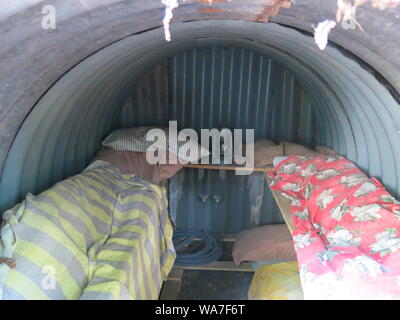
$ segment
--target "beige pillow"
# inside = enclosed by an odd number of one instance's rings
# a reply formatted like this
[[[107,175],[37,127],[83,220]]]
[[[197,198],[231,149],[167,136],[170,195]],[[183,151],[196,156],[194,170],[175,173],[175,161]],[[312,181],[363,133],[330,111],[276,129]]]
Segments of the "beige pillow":
[[[293,241],[289,230],[285,224],[280,224],[276,225],[270,225],[262,226],[240,232],[235,242],[232,254],[234,262],[238,265],[243,261],[292,261],[296,260],[296,253],[294,249]]]
[[[278,145],[271,141],[266,139],[260,139],[255,142],[254,147],[254,165],[256,168],[272,166],[274,158],[280,156],[288,156],[293,155],[306,156],[310,156],[317,155],[318,153],[300,144],[288,142],[282,142]]]
[[[282,145],[283,149],[284,156],[296,155],[301,156],[310,156],[317,155],[318,153],[300,144],[288,142],[281,142],[280,145]]]
[[[283,150],[282,146],[277,145],[273,142],[269,140],[265,139],[258,139],[254,144],[254,163],[255,167],[259,167],[257,168],[271,166],[273,162],[273,159],[277,156],[282,156],[283,154]]]
[[[276,146],[276,145],[273,141],[266,139],[259,139],[255,141],[254,146],[255,144],[255,149],[260,148],[267,147]]]
[[[319,153],[323,155],[332,156],[337,156],[340,154],[338,153],[332,149],[326,146],[317,146],[315,150]]]
[[[254,157],[254,164],[256,168],[263,167],[272,166],[273,164],[273,159],[278,156],[283,156],[283,149],[282,145],[275,145],[277,146],[273,146],[261,148],[257,150],[255,150]]]

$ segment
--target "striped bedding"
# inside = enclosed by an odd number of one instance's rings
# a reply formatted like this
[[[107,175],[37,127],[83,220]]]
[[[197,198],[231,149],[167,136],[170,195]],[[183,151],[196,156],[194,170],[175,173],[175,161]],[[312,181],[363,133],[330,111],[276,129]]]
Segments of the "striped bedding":
[[[169,220],[167,210],[167,200],[165,189],[138,179],[134,175],[124,174],[109,166],[89,170],[58,183],[38,196],[28,195],[25,200],[3,215],[4,224],[0,231],[0,258],[15,258],[16,268],[0,262],[0,299],[157,299],[163,282],[171,269],[175,259],[175,253],[172,242],[172,226]]]

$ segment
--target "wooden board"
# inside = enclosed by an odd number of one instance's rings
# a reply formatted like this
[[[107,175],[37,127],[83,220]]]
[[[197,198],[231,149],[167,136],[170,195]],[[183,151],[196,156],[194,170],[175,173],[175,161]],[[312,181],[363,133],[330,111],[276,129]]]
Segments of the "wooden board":
[[[172,268],[172,269],[168,276],[166,281],[163,284],[162,288],[160,292],[159,300],[177,300],[179,297],[182,280],[183,274],[183,269]]]
[[[173,267],[177,269],[192,270],[205,270],[226,271],[231,271],[250,272],[254,272],[254,271],[250,263],[244,262],[243,262],[238,266],[232,261],[215,261],[215,262],[202,266],[175,266]]]
[[[222,241],[229,242],[235,242],[238,235],[239,234],[224,234],[220,237],[222,237]]]
[[[251,169],[249,168],[231,165],[213,165],[193,164],[186,164],[182,166],[188,168],[193,168],[211,170],[230,170],[247,171],[251,171]],[[253,168],[252,171],[257,172],[269,172],[273,170],[272,166],[271,168]]]
[[[291,233],[292,233],[295,228],[293,222],[292,216],[290,210],[291,205],[291,201],[287,198],[283,196],[277,191],[270,189],[275,200],[285,221],[285,222],[289,229]],[[268,183],[269,186],[271,182],[272,182],[270,177],[266,176],[266,179]]]
[[[212,235],[218,240],[225,242],[235,242],[238,235],[239,234],[224,234],[216,233]],[[194,240],[201,240],[203,239],[196,237],[191,238]]]
[[[169,280],[168,278],[163,284],[158,300],[178,300],[179,298],[181,286],[181,281]]]
[[[169,274],[167,279],[170,280],[181,281],[182,279],[183,273],[183,269],[177,268],[174,267]]]

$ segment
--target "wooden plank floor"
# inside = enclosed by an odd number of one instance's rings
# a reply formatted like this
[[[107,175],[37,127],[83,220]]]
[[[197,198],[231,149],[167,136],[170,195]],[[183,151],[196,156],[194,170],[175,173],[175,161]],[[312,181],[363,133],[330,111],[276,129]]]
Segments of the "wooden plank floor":
[[[238,266],[232,261],[216,261],[207,265],[199,266],[179,266],[175,265],[168,276],[167,280],[165,281],[159,297],[160,300],[176,300],[179,298],[183,275],[185,270],[193,270],[206,271],[249,272],[254,272],[254,271],[250,263],[243,262]],[[215,237],[218,239],[226,243],[229,242],[233,242],[236,240],[237,234],[222,234]],[[229,259],[233,255],[230,248],[224,255]],[[232,248],[232,245],[228,246],[228,247]]]
[[[188,270],[205,270],[226,271],[250,272],[254,272],[253,268],[252,268],[250,263],[244,262],[243,262],[238,266],[232,261],[216,261],[214,262],[206,265],[200,266],[175,266],[173,267],[177,269]]]

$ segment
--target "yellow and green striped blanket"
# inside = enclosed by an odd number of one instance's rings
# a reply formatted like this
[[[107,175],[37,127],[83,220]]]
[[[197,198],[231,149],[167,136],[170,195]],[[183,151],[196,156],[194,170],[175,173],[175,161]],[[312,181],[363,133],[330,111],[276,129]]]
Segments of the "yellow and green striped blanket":
[[[133,175],[126,175],[109,166],[94,168],[58,183],[38,196],[28,194],[25,200],[3,214],[4,224],[0,231],[0,257],[16,259],[16,268],[11,269],[6,263],[0,264],[0,299],[157,299],[163,282],[172,268],[175,258],[175,253],[172,242],[173,229],[168,217],[166,190],[137,178]]]

